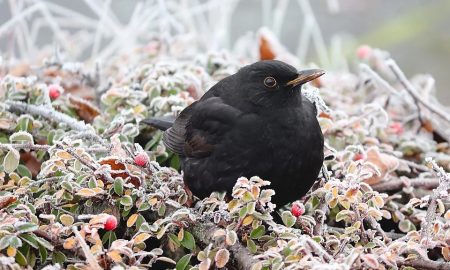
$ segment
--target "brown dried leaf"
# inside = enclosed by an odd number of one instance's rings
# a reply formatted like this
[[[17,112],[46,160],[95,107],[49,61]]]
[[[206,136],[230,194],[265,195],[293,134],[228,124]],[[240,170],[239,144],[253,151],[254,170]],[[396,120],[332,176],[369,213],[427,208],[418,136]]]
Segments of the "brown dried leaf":
[[[259,38],[259,46],[260,60],[271,60],[275,59],[275,53],[268,40],[268,39],[261,35]]]
[[[0,209],[6,208],[7,207],[11,204],[17,201],[17,198],[15,196],[9,195],[4,195],[0,197]]]
[[[398,159],[394,156],[382,153],[379,152],[377,147],[372,147],[367,150],[366,154],[367,156],[366,161],[375,165],[379,169],[380,173],[379,175],[373,171],[373,175],[369,178],[364,180],[367,184],[373,185],[378,183],[382,181],[386,175],[396,170],[399,165]],[[369,171],[373,169],[368,166],[364,168]]]
[[[82,98],[71,95],[68,95],[68,99],[69,103],[70,106],[75,109],[75,111],[79,117],[83,120],[88,123],[92,123],[95,117],[99,115],[101,113],[100,110],[91,103],[86,100]]]
[[[114,172],[111,172],[111,177],[114,178],[120,177],[126,181],[131,183],[132,184],[136,187],[140,187],[141,183],[140,177],[137,175],[130,174],[126,171],[140,172],[140,169],[135,166],[128,164],[126,164],[121,160],[115,157],[105,157],[98,162],[102,165],[109,165],[111,169]],[[103,176],[100,176],[100,179],[106,183],[106,179],[103,178]]]
[[[442,248],[441,252],[443,256],[446,261],[450,261],[450,248],[447,246],[446,246]]]
[[[20,154],[20,158],[22,162],[30,171],[33,177],[36,177],[39,172],[40,172],[41,168],[41,162],[37,160],[37,159],[33,154],[32,152],[23,152],[21,153]]]

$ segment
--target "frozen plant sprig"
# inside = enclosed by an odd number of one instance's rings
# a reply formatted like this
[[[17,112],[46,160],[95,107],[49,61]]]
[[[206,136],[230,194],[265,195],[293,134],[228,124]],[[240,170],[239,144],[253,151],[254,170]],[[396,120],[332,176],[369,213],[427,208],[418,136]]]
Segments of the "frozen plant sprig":
[[[430,197],[430,200],[425,219],[423,222],[423,226],[421,230],[421,236],[424,241],[424,245],[427,246],[429,245],[428,238],[430,238],[431,232],[432,227],[436,219],[436,215],[437,201],[439,199],[448,199],[448,190],[450,187],[450,175],[444,171],[442,167],[438,166],[436,162],[431,158],[427,157],[426,161],[431,168],[436,174],[440,180],[438,187],[434,189]]]

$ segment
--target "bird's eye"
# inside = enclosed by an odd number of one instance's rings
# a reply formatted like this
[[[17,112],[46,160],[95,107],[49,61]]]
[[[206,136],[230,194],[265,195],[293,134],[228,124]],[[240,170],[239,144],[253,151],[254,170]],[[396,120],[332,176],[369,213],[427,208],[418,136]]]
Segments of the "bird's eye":
[[[276,80],[274,79],[276,78],[270,77],[266,77],[264,80],[264,85],[269,88],[272,88],[276,86],[277,84]]]

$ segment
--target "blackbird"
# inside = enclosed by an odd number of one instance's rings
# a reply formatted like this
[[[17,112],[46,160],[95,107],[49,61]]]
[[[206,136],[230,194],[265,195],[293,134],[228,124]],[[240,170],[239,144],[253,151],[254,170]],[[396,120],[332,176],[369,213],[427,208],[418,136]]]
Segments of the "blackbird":
[[[258,62],[241,68],[237,73],[225,78],[217,83],[198,100],[183,110],[174,122],[163,118],[150,118],[143,122],[164,130],[163,141],[167,148],[180,156],[185,183],[195,196],[202,198],[209,196],[213,191],[226,191],[229,195],[238,178],[242,176],[247,177],[258,176],[265,180],[271,181],[271,187],[276,191],[271,201],[280,207],[305,195],[316,179],[321,168],[323,160],[323,135],[316,117],[317,112],[314,104],[301,95],[301,85],[324,74],[322,70],[315,69],[298,71],[292,66],[280,61],[268,60]]]

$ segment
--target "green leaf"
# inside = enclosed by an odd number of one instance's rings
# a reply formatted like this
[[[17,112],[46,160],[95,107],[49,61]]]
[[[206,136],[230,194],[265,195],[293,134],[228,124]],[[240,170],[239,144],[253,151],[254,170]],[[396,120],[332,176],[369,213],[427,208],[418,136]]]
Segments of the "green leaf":
[[[180,168],[180,160],[179,156],[174,154],[171,159],[170,163],[170,167],[175,168],[173,169],[179,170]]]
[[[46,248],[44,246],[40,245],[39,246],[39,253],[41,264],[45,263],[48,257],[48,252]]]
[[[67,256],[63,255],[65,254],[59,251],[55,251],[57,252],[53,252],[52,257],[52,263],[59,263],[61,264],[65,262],[67,258],[65,257]]]
[[[144,150],[149,150],[155,146],[156,146],[158,142],[159,142],[161,138],[163,133],[160,131],[158,131],[152,138],[149,142],[147,142],[146,146],[145,144]]]
[[[27,254],[27,259],[28,265],[32,267],[32,269],[34,269],[36,262],[36,253],[32,250],[30,250]]]
[[[295,223],[296,222],[296,218],[294,217],[290,211],[284,211],[282,214],[282,220],[284,224],[288,227],[292,227]]]
[[[247,247],[251,253],[256,253],[257,249],[257,247],[255,243],[252,239],[247,239]]]
[[[125,206],[132,206],[133,202],[132,198],[128,195],[126,195],[122,197],[120,201],[120,205],[121,204]]]
[[[29,133],[25,131],[18,131],[20,132],[13,133],[10,137],[10,139],[9,139],[11,143],[18,143],[22,144],[27,143],[34,143],[33,136]]]
[[[145,211],[149,209],[150,208],[150,204],[146,202],[142,202],[137,211],[139,212],[141,211]]]
[[[373,242],[369,242],[363,247],[368,248],[375,248],[376,246],[377,245]]]
[[[40,248],[39,247],[38,243],[34,234],[21,234],[20,237],[21,239],[32,247],[36,249]]]
[[[353,211],[347,210],[343,210],[338,213],[337,212],[336,218],[335,218],[337,222],[338,222],[345,219],[349,217],[352,212]]]
[[[265,227],[262,225],[259,226],[251,231],[250,236],[253,239],[258,239],[265,234]]]
[[[177,262],[176,266],[176,270],[185,270],[187,267],[189,263],[192,256],[192,254],[186,254]]]
[[[96,188],[97,186],[97,182],[94,177],[91,177],[88,182],[88,187],[91,188]]]
[[[16,236],[11,236],[11,238],[9,240],[9,245],[15,248],[17,248],[21,247],[23,243],[22,243],[21,239]]]
[[[18,250],[16,252],[15,261],[21,266],[26,266],[28,263],[25,256]]]
[[[55,135],[55,131],[54,130],[50,130],[47,135],[47,142],[49,145],[53,145],[53,140]]]
[[[54,248],[53,245],[46,240],[40,237],[37,237],[36,235],[36,239],[40,245],[44,246],[45,248],[51,251],[53,251]]]
[[[4,236],[0,238],[0,250],[2,250],[6,248],[10,245],[10,239],[14,236],[12,235],[4,235]]]
[[[249,202],[253,200],[254,200],[252,193],[248,191],[246,191],[243,195],[242,199],[243,199],[244,202]]]
[[[241,208],[239,212],[239,216],[240,218],[244,218],[247,214],[247,207],[242,207],[244,208]]]
[[[405,233],[409,232],[410,231],[416,230],[416,228],[414,224],[409,220],[407,219],[405,219],[400,221],[398,226],[400,230],[401,231]]]
[[[318,197],[314,196],[313,198],[312,196],[311,205],[312,203],[312,208],[316,208],[320,203],[320,201]]]
[[[136,221],[136,228],[139,230],[142,224],[146,222],[145,218],[141,215],[139,215]]]
[[[186,231],[185,230],[183,239],[180,243],[186,248],[192,250],[195,248],[195,240],[193,236],[190,232]]]
[[[34,231],[38,229],[38,226],[36,224],[32,223],[25,223],[16,227],[18,233],[25,233]]]
[[[18,151],[14,149],[10,149],[10,150],[5,157],[3,163],[4,170],[6,173],[10,173],[14,171],[15,171],[19,164],[20,156],[19,152]]]
[[[61,181],[61,187],[65,189],[67,191],[71,193],[73,192],[73,187],[71,183],[72,182],[67,181],[63,181],[62,183]]]
[[[114,180],[114,191],[117,195],[122,196],[123,192],[124,181],[123,180],[121,177],[119,177]]]
[[[111,231],[107,231],[102,238],[102,243],[108,247],[110,246],[112,242],[114,242],[117,238],[115,234],[115,232]]]
[[[81,160],[80,162],[77,158],[74,162],[73,167],[76,172],[80,172],[82,168],[83,164],[82,166]]]
[[[172,241],[176,244],[175,245],[179,247],[181,244],[181,243],[178,239],[178,238],[175,234],[171,233],[168,234],[168,235],[171,241]]]
[[[30,171],[25,165],[19,164],[17,168],[17,172],[23,177],[27,177],[31,179],[32,177],[32,175]]]
[[[323,240],[321,236],[315,236],[311,238],[313,239],[313,240],[318,243],[321,243]]]
[[[166,206],[164,202],[162,202],[158,210],[158,214],[159,216],[163,216],[164,215],[166,210]]]
[[[29,115],[22,115],[19,119],[16,127],[16,131],[22,131],[29,132],[32,130],[33,126],[33,118]]]
[[[256,202],[254,201],[250,202],[247,205],[247,214],[253,214],[255,211],[256,206]]]

